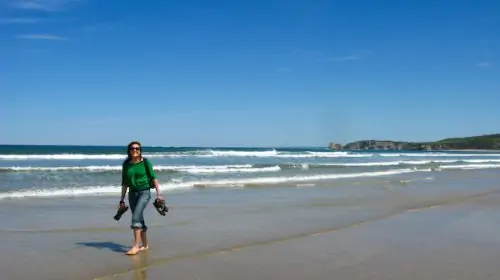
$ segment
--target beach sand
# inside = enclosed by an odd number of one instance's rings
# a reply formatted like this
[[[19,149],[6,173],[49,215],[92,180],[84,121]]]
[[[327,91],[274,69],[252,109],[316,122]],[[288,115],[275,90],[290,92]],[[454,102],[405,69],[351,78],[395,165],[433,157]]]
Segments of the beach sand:
[[[368,279],[372,280],[407,279],[500,279],[500,270],[497,263],[500,258],[500,172],[483,170],[457,172],[453,174],[436,172],[430,177],[383,181],[367,181],[355,185],[341,184],[332,187],[221,189],[205,190],[171,195],[166,198],[173,209],[165,217],[161,217],[150,207],[145,215],[150,226],[151,250],[132,257],[123,255],[131,242],[131,233],[128,227],[130,216],[126,214],[118,224],[112,220],[116,198],[102,197],[71,199],[6,200],[0,203],[0,237],[3,243],[0,249],[0,269],[4,279],[142,279],[294,279]]]
[[[500,258],[500,228],[498,215],[500,196],[494,195],[484,198],[445,207],[410,212],[363,224],[350,226],[334,230],[246,246],[183,258],[166,259],[142,268],[147,261],[148,255],[144,254],[133,259],[136,264],[135,270],[112,277],[106,277],[101,279],[137,280],[150,279],[202,279],[206,280],[225,279],[357,279],[383,280],[396,279],[500,279],[500,270],[497,263]]]

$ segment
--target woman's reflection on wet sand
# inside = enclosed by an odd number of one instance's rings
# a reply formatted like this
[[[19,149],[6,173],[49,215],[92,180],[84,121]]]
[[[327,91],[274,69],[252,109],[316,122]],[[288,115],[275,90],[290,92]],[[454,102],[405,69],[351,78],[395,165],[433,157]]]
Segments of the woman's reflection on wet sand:
[[[131,259],[133,264],[133,279],[136,280],[147,280],[147,271],[146,267],[148,263],[148,258],[149,254],[148,251],[146,251],[140,254],[130,256]]]

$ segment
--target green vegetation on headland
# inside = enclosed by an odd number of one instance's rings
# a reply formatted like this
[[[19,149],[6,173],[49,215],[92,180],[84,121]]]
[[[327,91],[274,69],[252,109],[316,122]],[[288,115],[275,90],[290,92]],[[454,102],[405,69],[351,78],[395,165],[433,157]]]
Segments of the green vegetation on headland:
[[[449,138],[432,142],[408,142],[384,140],[363,140],[349,143],[343,146],[339,144],[331,143],[329,144],[329,148],[335,150],[500,150],[500,134],[491,134],[489,135],[485,135],[457,138]]]

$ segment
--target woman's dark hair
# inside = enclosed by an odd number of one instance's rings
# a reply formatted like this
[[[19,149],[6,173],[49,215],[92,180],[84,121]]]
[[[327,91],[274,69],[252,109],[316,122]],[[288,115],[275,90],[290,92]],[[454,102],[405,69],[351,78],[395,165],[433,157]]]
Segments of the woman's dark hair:
[[[128,162],[130,159],[131,158],[130,149],[134,144],[139,146],[140,147],[140,151],[142,155],[142,146],[140,142],[138,141],[133,141],[131,142],[127,145],[127,157],[124,161],[124,163]]]

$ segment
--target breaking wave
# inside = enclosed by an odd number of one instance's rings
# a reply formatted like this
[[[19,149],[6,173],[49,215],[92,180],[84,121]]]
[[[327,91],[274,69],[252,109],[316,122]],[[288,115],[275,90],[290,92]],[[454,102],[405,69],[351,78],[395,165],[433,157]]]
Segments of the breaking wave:
[[[377,153],[363,152],[341,151],[302,151],[298,152],[292,151],[277,151],[275,148],[270,150],[260,151],[215,150],[201,150],[174,152],[152,153],[144,153],[145,157],[154,158],[171,158],[194,157],[204,158],[223,157],[242,157],[265,158],[358,158],[381,157],[500,157],[500,153],[455,153],[433,152],[411,153]],[[121,160],[125,158],[125,154],[93,154],[71,153],[60,153],[56,154],[0,154],[0,160]]]
[[[297,183],[352,178],[373,177],[393,175],[423,171],[432,171],[429,169],[425,170],[409,169],[401,169],[397,170],[393,170],[374,172],[368,172],[344,174],[329,174],[319,175],[279,177],[257,177],[237,179],[204,180],[196,181],[185,181],[179,180],[162,185],[162,191],[183,188],[206,187],[243,187],[261,185],[267,185],[287,183]],[[0,193],[0,199],[17,198],[43,197],[78,196],[88,196],[112,194],[118,194],[121,190],[120,186],[90,186],[86,187],[62,188],[57,189],[53,188],[43,189],[26,189]]]
[[[338,168],[359,167],[368,167],[415,166],[430,165],[436,167],[450,168],[450,166],[460,166],[464,168],[473,167],[489,166],[489,168],[494,168],[500,163],[500,159],[457,159],[453,160],[430,160],[408,161],[363,162],[341,163],[311,163],[257,164],[223,165],[158,165],[154,167],[156,172],[180,172],[196,174],[219,173],[247,173],[270,172],[277,172],[288,169]],[[48,167],[20,166],[0,167],[0,172],[117,172],[121,171],[121,165],[103,165],[101,166],[70,166]],[[445,165],[448,164],[457,164],[461,162],[461,165]]]

